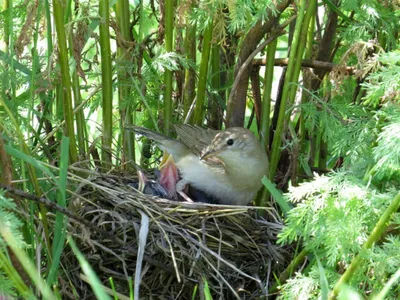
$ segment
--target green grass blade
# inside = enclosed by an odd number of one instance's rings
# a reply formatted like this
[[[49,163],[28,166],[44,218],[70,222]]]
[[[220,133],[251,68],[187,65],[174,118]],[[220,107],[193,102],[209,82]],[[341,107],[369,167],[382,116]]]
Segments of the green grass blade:
[[[195,300],[196,298],[197,293],[198,289],[198,285],[197,283],[194,287],[192,294],[192,300]]]
[[[320,276],[321,297],[322,300],[327,300],[329,296],[329,286],[327,278],[325,274],[325,271],[317,255],[315,254],[319,270]]]
[[[11,59],[11,58],[8,54],[3,51],[0,50],[0,59],[10,65],[13,64],[14,69],[21,72],[26,75],[30,77],[32,73],[30,69],[21,63],[14,59]]]
[[[7,154],[13,157],[21,160],[29,164],[35,168],[41,171],[58,184],[57,180],[52,172],[47,168],[41,164],[40,165],[39,161],[32,157],[8,145],[5,145],[5,147]]]
[[[164,97],[164,133],[169,136],[171,133],[170,131],[172,127],[173,102],[172,98],[173,88],[173,71],[166,68],[164,75],[165,84]],[[174,1],[170,0],[166,0],[164,6],[165,4],[165,50],[167,53],[173,51],[173,47],[174,21]]]
[[[48,283],[51,284],[53,283],[57,275],[61,254],[63,250],[66,236],[66,220],[63,214],[57,211],[56,216],[56,220],[54,232],[53,253],[53,258],[49,273],[48,279]],[[57,198],[57,202],[61,207],[66,207],[66,197],[67,175],[68,168],[69,146],[69,139],[63,136],[61,146],[60,169],[59,180]]]
[[[206,300],[211,300],[213,299],[211,293],[208,283],[205,277],[203,277],[204,286],[203,290],[204,294]]]
[[[349,23],[350,23],[354,22],[340,10],[332,1],[328,0],[323,0],[323,1],[329,8],[340,16],[344,20]]]
[[[118,300],[117,292],[116,291],[114,282],[112,276],[111,278],[110,276],[109,281],[111,288],[112,292],[113,290],[114,300]]]
[[[262,180],[262,182],[266,188],[271,194],[274,198],[280,207],[283,213],[286,215],[292,207],[291,206],[285,199],[281,193],[269,179],[265,176],[264,176]]]
[[[77,247],[75,243],[71,237],[68,237],[68,241],[74,253],[77,258],[82,269],[82,270],[87,277],[89,281],[89,283],[96,297],[96,299],[101,300],[110,300],[110,298],[107,293],[103,290],[103,287],[99,279],[94,271],[90,265],[82,254]]]
[[[387,295],[391,288],[394,284],[398,283],[398,282],[400,278],[400,267],[396,272],[389,280],[385,285],[383,288],[379,293],[379,294],[372,298],[374,300],[382,300],[387,299]]]

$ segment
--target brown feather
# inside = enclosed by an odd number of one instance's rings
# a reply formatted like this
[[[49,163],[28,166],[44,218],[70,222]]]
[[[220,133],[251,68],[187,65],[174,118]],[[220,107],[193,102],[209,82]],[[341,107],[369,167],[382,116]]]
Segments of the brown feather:
[[[210,145],[215,136],[219,131],[214,130],[210,129],[206,129],[199,126],[192,125],[186,124],[180,124],[178,125],[174,125],[175,130],[178,135],[178,139],[188,147],[195,154],[200,156],[201,152],[209,145]]]

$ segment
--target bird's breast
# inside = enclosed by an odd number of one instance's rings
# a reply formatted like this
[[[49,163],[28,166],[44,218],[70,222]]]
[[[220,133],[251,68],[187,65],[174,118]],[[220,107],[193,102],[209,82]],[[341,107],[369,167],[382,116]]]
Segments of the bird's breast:
[[[194,154],[192,155],[188,155],[178,160],[176,164],[180,172],[182,178],[189,182],[194,187],[218,199],[221,204],[242,205],[247,205],[252,199],[260,187],[262,175],[251,172],[243,172],[243,170],[226,170],[220,166],[215,167],[202,161]]]

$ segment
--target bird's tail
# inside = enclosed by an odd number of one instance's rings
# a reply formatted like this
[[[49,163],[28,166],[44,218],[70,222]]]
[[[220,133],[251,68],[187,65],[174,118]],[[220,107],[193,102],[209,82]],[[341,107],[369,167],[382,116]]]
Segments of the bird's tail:
[[[177,140],[143,127],[137,126],[131,126],[127,127],[124,127],[128,130],[134,131],[136,133],[145,136],[150,139],[154,141],[161,150],[165,150],[169,153],[173,155],[174,159],[176,160],[187,152],[187,148],[184,144]]]
[[[164,135],[147,128],[138,126],[128,126],[124,128],[131,131],[133,131],[138,134],[145,136],[150,139],[160,143],[164,143],[162,142],[165,141],[172,140],[172,139]]]

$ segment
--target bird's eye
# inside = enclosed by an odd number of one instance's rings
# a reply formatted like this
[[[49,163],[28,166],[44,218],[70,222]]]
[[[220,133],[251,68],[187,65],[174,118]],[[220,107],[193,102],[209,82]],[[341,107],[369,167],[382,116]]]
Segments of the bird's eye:
[[[227,145],[231,146],[231,144],[232,146],[234,142],[233,139],[228,139],[227,141]]]

